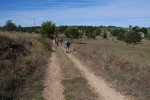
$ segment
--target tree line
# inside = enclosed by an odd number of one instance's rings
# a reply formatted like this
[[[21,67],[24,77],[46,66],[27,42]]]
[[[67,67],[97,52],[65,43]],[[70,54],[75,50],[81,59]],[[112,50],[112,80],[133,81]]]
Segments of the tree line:
[[[30,33],[35,32],[37,33],[39,31],[37,30],[41,28],[41,26],[29,27],[23,27],[20,25],[17,26],[12,20],[8,20],[9,21],[6,21],[5,25],[2,27],[0,27],[1,32],[2,31],[15,31],[22,32],[26,32]]]
[[[148,29],[143,27],[141,28],[137,26],[134,27],[130,26],[128,26],[130,27],[126,30],[122,28],[112,30],[111,33],[112,36],[116,36],[118,40],[123,41],[129,44],[132,43],[138,43],[143,39],[141,38],[145,38],[143,37],[148,38],[149,32],[148,34]],[[142,32],[144,35],[144,37],[141,36],[140,32]]]
[[[50,21],[43,22],[41,26],[29,27],[23,27],[20,25],[17,26],[16,24],[11,21],[13,20],[8,20],[4,26],[2,27],[0,27],[0,30],[7,31],[13,31],[26,32],[33,33],[31,32],[37,33],[41,33],[41,35],[46,37],[53,38],[54,35],[56,35],[56,36],[63,33],[64,35],[65,33],[66,37],[73,39],[77,39],[85,37],[89,39],[94,39],[98,36],[102,36],[105,40],[106,39],[108,38],[108,34],[106,33],[110,32],[112,36],[116,36],[118,40],[126,42],[130,44],[131,43],[137,43],[141,41],[142,39],[141,34],[140,36],[139,32],[143,32],[144,33],[146,38],[150,38],[150,33],[148,33],[148,28],[143,27],[141,28],[137,26],[133,27],[130,24],[129,28],[126,29],[124,28],[113,26],[82,26],[84,25],[78,26],[56,26],[55,23],[54,23]]]

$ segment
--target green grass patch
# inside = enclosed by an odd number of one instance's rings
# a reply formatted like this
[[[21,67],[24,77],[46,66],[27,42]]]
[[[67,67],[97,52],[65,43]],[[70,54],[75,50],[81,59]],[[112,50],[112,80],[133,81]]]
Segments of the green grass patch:
[[[71,79],[66,79],[62,81],[62,83],[65,87],[64,93],[66,100],[94,100],[94,97],[96,97],[96,94],[92,93],[90,89],[91,88],[86,88],[91,86],[87,85],[87,82],[84,78],[80,77],[76,77]]]

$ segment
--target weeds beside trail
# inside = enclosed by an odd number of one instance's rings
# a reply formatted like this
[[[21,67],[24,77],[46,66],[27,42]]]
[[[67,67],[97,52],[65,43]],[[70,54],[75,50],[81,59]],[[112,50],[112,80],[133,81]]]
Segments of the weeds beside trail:
[[[40,36],[36,34],[21,33],[11,32],[0,32],[0,99],[3,100],[14,100],[12,99],[18,100],[16,99],[23,100],[30,100],[34,98],[36,99],[41,98],[41,93],[44,87],[43,88],[42,82],[41,80],[44,74],[46,67],[47,59],[49,58],[50,54],[50,50],[44,46],[42,46],[44,45],[40,42],[36,40],[40,39]],[[46,43],[46,41],[42,39],[40,40],[45,42],[43,43]]]
[[[64,79],[63,79],[62,83],[64,86],[64,91],[65,99],[68,100],[99,100],[97,96],[97,94],[93,93],[93,92],[89,85],[88,84],[86,79],[82,76],[80,72],[74,65],[66,55],[60,48],[59,49],[58,47],[56,52],[58,53],[57,57],[59,58],[60,63],[63,75],[64,75]]]
[[[150,57],[150,51],[149,45],[150,47],[150,42],[146,41],[145,40],[142,44],[136,45],[127,45],[121,42],[116,42],[112,40],[106,40],[100,39],[102,40],[78,40],[74,46],[76,50],[74,53],[75,56],[79,58],[82,62],[86,63],[89,67],[96,75],[101,76],[110,84],[110,86],[114,88],[121,93],[135,98],[135,100],[149,100],[150,96],[150,65],[149,61]]]

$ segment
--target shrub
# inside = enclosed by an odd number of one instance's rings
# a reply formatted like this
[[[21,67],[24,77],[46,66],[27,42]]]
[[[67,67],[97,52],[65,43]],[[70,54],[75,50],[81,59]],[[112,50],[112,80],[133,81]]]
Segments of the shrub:
[[[105,39],[107,39],[107,34],[108,33],[104,32],[103,37]]]
[[[15,25],[16,24],[11,21],[13,20],[8,20],[5,25],[4,28],[6,31],[15,31],[17,28],[17,26]]]
[[[120,33],[118,29],[116,29],[111,32],[112,36],[116,36]]]
[[[142,38],[141,37],[139,33],[138,35],[138,33],[133,31],[129,31],[126,35],[125,41],[128,43],[135,43],[140,42]]]
[[[54,34],[55,34],[55,24],[50,21],[45,22],[43,23],[41,28],[41,32],[43,36],[46,36],[52,39]]]
[[[66,37],[73,39],[78,39],[79,37],[79,33],[77,28],[72,26],[69,27],[68,26],[65,32]]]
[[[111,32],[112,36],[119,36],[117,35],[127,32],[123,29],[116,29]]]

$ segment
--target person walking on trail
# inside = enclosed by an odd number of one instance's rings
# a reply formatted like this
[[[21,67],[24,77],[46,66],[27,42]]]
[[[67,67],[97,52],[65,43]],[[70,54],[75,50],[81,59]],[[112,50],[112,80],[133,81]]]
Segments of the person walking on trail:
[[[59,45],[58,42],[58,37],[54,36],[52,40],[52,45],[53,43],[54,52],[56,50],[58,45]]]
[[[54,44],[55,46],[59,46],[59,42],[58,44],[59,40],[57,36],[54,36],[54,40],[53,38]]]
[[[58,47],[59,45],[59,41],[58,37],[55,37],[55,42]]]
[[[69,53],[70,51],[70,44],[71,46],[70,41],[67,37],[65,41],[66,53]]]
[[[52,41],[54,47],[56,45],[55,41],[55,37]]]

